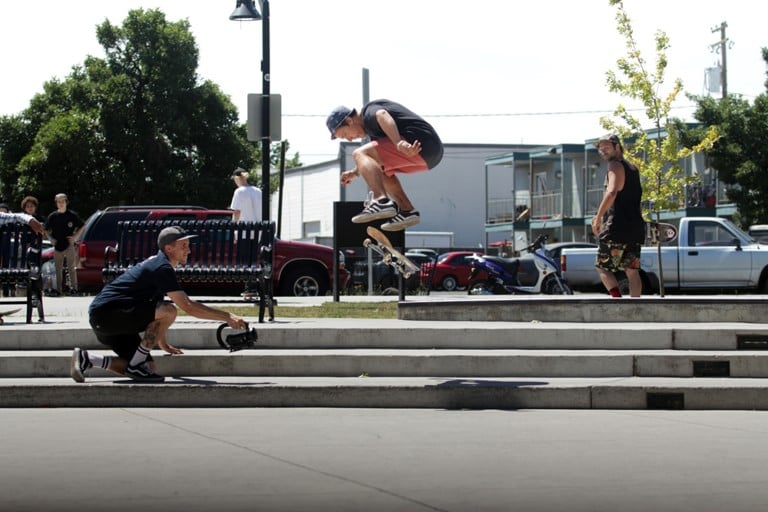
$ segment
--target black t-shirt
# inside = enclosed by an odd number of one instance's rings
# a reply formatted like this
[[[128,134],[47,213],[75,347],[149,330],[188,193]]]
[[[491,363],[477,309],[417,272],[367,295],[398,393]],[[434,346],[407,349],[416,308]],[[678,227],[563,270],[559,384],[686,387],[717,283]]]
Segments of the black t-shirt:
[[[84,223],[74,211],[68,209],[63,212],[55,211],[49,215],[45,223],[46,228],[51,232],[52,238],[56,240],[55,246],[55,250],[60,251],[66,250],[70,244],[66,237],[73,236]]]
[[[605,238],[612,241],[622,243],[644,243],[646,229],[641,207],[642,190],[639,172],[637,168],[622,159],[620,162],[623,166],[625,171],[625,180],[623,189],[617,193],[614,203],[607,213],[605,221],[608,226],[606,231]]]
[[[382,109],[386,110],[393,118],[401,136],[411,144],[417,139],[422,144],[422,150],[420,154],[427,164],[428,168],[432,169],[441,161],[443,154],[443,144],[433,127],[422,118],[402,105],[385,99],[380,99],[369,102],[362,108],[361,115],[366,134],[373,140],[388,138],[379,125],[376,116],[376,112]]]
[[[147,259],[135,266],[107,285],[97,294],[89,308],[89,312],[104,307],[129,307],[136,304],[151,302],[158,304],[168,292],[181,290],[175,272],[165,254],[158,252],[158,254]]]

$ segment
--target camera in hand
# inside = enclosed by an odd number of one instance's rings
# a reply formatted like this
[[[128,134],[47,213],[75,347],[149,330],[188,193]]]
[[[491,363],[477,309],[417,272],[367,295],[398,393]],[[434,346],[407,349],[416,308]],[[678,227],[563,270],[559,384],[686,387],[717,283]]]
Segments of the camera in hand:
[[[216,334],[217,340],[220,346],[232,352],[249,348],[254,348],[257,341],[258,340],[255,328],[248,329],[248,327],[242,332],[226,335],[226,337],[222,337],[223,330],[229,326],[225,323],[219,326]]]

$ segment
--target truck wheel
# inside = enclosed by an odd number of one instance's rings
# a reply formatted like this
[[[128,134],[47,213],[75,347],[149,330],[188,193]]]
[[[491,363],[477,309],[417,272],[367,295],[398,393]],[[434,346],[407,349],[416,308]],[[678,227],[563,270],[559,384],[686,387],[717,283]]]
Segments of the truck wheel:
[[[629,296],[630,293],[629,288],[629,284],[628,279],[625,275],[617,276],[618,287],[622,296]]]
[[[327,292],[327,286],[325,283],[325,279],[318,271],[311,269],[298,269],[292,271],[281,279],[280,284],[280,289],[281,295],[288,296],[324,296]]]
[[[628,296],[630,295],[628,278],[623,274],[617,274],[618,287],[620,292],[623,296]],[[646,277],[641,273],[642,290],[640,294],[647,295],[652,293],[650,286]]]

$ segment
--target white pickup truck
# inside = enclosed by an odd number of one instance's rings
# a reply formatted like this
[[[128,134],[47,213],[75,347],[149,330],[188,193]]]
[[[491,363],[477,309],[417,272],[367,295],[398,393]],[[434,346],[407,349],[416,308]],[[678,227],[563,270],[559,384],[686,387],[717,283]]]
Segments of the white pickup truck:
[[[677,240],[662,245],[661,252],[665,291],[726,290],[738,290],[768,293],[768,245],[761,245],[754,239],[726,219],[715,217],[685,217],[680,219]],[[565,278],[574,291],[604,290],[594,266],[597,249],[563,249],[561,256],[561,267]],[[641,274],[643,281],[643,294],[650,294],[659,291],[658,250],[656,246],[644,246],[641,251]],[[626,277],[619,275],[619,281],[622,289],[627,290]]]

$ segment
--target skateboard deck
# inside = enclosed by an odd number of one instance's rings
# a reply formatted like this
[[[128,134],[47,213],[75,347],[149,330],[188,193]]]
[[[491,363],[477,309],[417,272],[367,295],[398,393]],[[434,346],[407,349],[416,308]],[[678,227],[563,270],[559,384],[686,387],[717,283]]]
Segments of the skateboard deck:
[[[675,241],[678,235],[677,228],[673,224],[656,222],[648,222],[648,238],[651,243],[662,243]]]
[[[407,279],[416,272],[420,271],[420,267],[416,265],[412,262],[399,251],[393,247],[386,235],[376,228],[372,226],[368,226],[366,232],[372,238],[366,238],[363,243],[364,247],[372,249],[382,256],[384,262],[392,267],[403,276],[403,278]]]
[[[0,324],[1,326],[4,322],[4,318],[3,317],[13,314],[21,310],[21,308],[17,308],[17,309],[5,311],[0,312]]]

